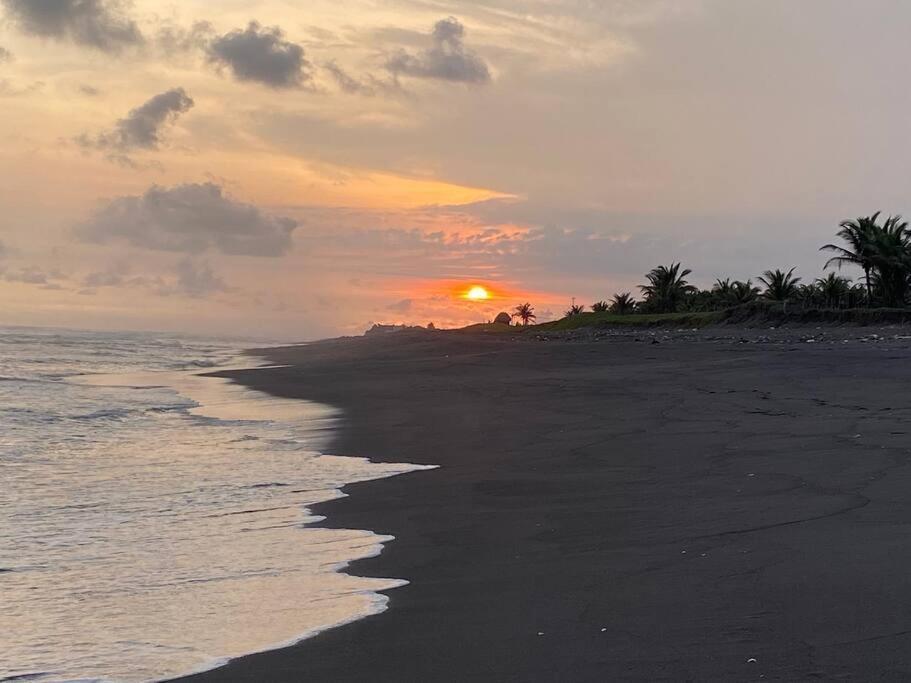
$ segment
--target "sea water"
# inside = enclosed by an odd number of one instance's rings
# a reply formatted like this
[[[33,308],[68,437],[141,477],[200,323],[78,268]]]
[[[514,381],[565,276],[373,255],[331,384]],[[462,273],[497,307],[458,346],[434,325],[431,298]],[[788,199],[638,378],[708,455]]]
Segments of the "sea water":
[[[199,373],[252,361],[238,359],[241,343],[150,334],[122,334],[0,327],[0,680],[73,681],[155,681],[218,665],[234,657],[279,646],[384,609],[387,597],[377,593],[402,585],[400,580],[359,578],[343,572],[347,562],[376,554],[390,538],[367,531],[312,528],[308,506],[340,496],[341,485],[421,469],[415,465],[375,464],[363,459],[321,454],[338,415],[332,408],[314,403],[277,399]]]

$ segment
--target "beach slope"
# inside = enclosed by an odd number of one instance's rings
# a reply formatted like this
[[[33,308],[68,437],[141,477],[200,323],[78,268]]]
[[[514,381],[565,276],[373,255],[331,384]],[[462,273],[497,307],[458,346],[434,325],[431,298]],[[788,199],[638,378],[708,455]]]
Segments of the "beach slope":
[[[530,681],[826,679],[840,677],[899,679],[911,677],[911,407],[906,399],[911,375],[909,343],[738,343],[702,340],[653,343],[630,336],[597,341],[534,341],[508,336],[415,333],[339,340],[267,352],[279,367],[230,373],[244,385],[282,396],[306,398],[342,408],[345,417],[330,452],[390,461],[436,464],[442,468],[346,487],[349,497],[319,506],[328,526],[362,528],[396,536],[380,556],[353,564],[354,574],[407,579],[410,585],[391,591],[389,611],[319,635],[292,647],[237,659],[225,667],[187,678],[195,683],[234,681]]]

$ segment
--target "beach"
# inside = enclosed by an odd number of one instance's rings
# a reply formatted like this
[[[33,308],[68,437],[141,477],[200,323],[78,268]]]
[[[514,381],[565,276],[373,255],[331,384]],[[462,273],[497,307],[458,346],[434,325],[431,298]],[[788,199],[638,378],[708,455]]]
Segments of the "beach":
[[[279,650],[247,656],[184,681],[494,681],[902,679],[911,675],[909,603],[911,599],[911,457],[908,394],[911,344],[899,329],[812,329],[645,332],[551,338],[413,331],[258,351],[277,366],[225,373],[237,382],[277,396],[306,399],[338,408],[342,416],[326,453],[441,467],[344,487],[348,497],[316,505],[322,527],[364,529],[394,537],[380,555],[353,563],[346,571],[359,576],[405,579],[408,585],[389,591],[389,609]]]

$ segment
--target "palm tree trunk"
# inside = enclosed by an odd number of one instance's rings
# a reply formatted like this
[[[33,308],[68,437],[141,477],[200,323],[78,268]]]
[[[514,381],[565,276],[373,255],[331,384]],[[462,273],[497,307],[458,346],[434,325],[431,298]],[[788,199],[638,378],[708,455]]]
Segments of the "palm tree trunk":
[[[872,301],[872,292],[870,276],[870,267],[864,267],[866,285],[867,295],[867,308],[871,307]]]

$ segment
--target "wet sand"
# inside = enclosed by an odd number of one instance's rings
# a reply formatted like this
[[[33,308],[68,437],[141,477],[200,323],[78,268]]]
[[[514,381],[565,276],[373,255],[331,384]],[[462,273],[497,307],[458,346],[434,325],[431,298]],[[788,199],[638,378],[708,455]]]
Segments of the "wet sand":
[[[326,526],[360,528],[396,536],[379,557],[357,562],[349,570],[360,575],[408,579],[411,585],[391,591],[389,611],[318,635],[292,647],[235,660],[225,667],[187,678],[195,683],[234,681],[507,681],[897,679],[911,677],[911,342],[899,338],[869,344],[856,340],[870,332],[836,333],[813,343],[783,335],[762,343],[739,343],[741,335],[694,335],[655,342],[637,333],[592,340],[516,341],[509,337],[403,333],[382,338],[341,340],[269,352],[269,359],[289,366],[231,373],[237,381],[277,395],[310,399],[342,408],[346,416],[329,452],[387,461],[438,464],[443,468],[348,487],[350,497],[320,505]]]

